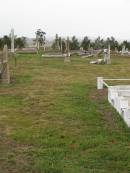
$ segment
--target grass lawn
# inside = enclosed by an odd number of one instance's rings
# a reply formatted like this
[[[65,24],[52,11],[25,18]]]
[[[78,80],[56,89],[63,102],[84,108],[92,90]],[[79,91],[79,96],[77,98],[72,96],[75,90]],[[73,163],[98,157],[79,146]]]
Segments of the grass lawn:
[[[130,58],[124,57],[112,57],[112,65],[89,65],[89,59],[82,59],[78,57],[72,57],[72,62],[67,64],[64,63],[63,59],[57,58],[42,58],[35,55],[17,55],[18,63],[15,69],[13,59],[11,62],[11,68],[12,83],[9,85],[0,85],[0,173],[130,173],[130,131],[113,107],[111,107],[107,100],[107,90],[98,91],[96,88],[96,77],[101,76],[115,78],[116,77],[130,78]]]

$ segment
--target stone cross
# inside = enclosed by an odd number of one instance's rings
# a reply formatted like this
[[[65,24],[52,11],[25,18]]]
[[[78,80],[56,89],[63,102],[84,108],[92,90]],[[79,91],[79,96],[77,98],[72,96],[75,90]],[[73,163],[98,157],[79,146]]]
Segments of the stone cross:
[[[2,66],[1,69],[2,67],[1,72],[1,82],[4,84],[9,84],[10,82],[10,73],[9,69],[8,56],[8,49],[7,45],[4,45],[3,54],[2,62],[1,63]]]
[[[14,29],[11,29],[11,53],[14,53],[15,52],[14,47]]]

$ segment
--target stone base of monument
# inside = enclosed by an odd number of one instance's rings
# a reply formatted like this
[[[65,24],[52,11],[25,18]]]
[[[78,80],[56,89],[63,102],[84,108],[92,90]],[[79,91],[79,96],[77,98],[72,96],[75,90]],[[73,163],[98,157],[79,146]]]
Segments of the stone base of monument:
[[[124,120],[125,122],[128,126],[129,128],[130,126],[130,85],[121,85],[117,86],[109,86],[108,91],[108,100],[111,104],[114,107]]]
[[[84,55],[80,57],[82,58],[89,58],[94,56],[94,54],[89,54],[91,55]]]
[[[19,54],[25,54],[23,53],[27,54],[25,53],[32,54],[36,54],[37,53],[37,49],[35,48],[24,48],[20,49],[16,49],[16,51],[15,52]]]
[[[65,56],[62,54],[53,54],[55,55],[47,54],[43,54],[42,57],[51,58],[52,57],[59,58],[63,58]]]
[[[94,61],[90,61],[90,64],[104,64],[104,60],[102,59],[98,59]]]

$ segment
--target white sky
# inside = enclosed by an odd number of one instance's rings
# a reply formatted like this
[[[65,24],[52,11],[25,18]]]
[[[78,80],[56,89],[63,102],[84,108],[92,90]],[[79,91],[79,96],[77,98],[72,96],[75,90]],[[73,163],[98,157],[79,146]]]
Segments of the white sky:
[[[70,36],[75,35],[78,37],[88,36],[93,38],[99,36],[106,37],[113,36],[118,39],[126,39],[130,40],[130,26],[129,22],[130,14],[130,0],[1,0],[0,5],[1,6],[0,11],[0,36],[7,34],[9,34],[11,28],[13,27],[15,30],[15,34],[20,36],[22,35],[30,37],[35,37],[35,31],[40,28],[46,32],[48,37],[53,36],[57,33],[62,36]]]

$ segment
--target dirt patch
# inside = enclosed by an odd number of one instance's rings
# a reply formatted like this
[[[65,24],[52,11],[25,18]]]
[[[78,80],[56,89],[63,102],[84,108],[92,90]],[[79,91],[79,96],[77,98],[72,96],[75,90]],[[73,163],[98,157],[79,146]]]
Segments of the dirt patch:
[[[107,89],[102,89],[104,90],[96,90],[92,92],[94,93],[90,93],[91,95],[90,94],[90,99],[91,99],[99,103],[104,101],[105,99],[106,101],[107,95]]]
[[[106,104],[108,102],[107,100],[108,96],[108,92],[107,89],[102,89],[104,90],[97,90],[92,93],[90,97],[90,98],[94,100],[95,103],[96,101],[98,105],[97,110],[98,108],[97,112],[101,115],[102,115],[103,122],[104,120],[108,128],[109,127],[110,129],[114,129],[116,126],[116,125],[113,114],[113,110],[111,109],[114,109],[110,107],[109,104],[110,103]]]

